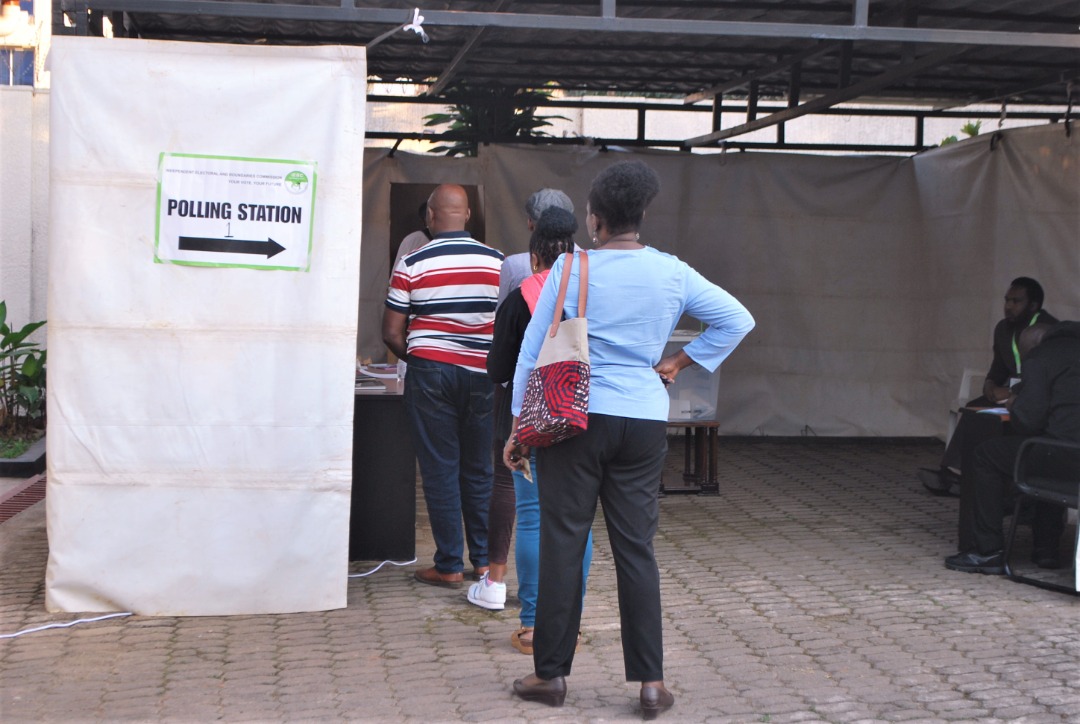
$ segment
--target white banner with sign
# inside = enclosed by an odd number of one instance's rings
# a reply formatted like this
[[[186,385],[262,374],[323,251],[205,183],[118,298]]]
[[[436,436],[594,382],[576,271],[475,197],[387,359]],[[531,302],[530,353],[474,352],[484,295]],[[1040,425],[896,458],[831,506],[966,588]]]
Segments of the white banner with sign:
[[[300,271],[309,271],[316,183],[316,162],[237,158],[184,154],[162,153],[159,162],[155,257],[156,261],[205,266],[233,266]]]
[[[48,472],[47,506],[49,546],[45,605],[53,612],[131,611],[145,615],[221,615],[324,610],[346,606],[353,402],[366,70],[363,48],[239,46],[62,36],[52,39],[49,289]]]

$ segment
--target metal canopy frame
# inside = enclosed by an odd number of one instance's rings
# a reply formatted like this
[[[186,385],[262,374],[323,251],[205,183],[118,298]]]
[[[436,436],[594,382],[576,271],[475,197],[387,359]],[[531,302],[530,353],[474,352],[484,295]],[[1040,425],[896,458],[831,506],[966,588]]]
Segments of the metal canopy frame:
[[[54,33],[101,34],[101,18],[110,17],[116,35],[172,40],[282,44],[352,44],[369,46],[368,63],[371,81],[408,82],[428,87],[422,98],[392,101],[442,105],[465,100],[452,83],[566,91],[565,98],[544,107],[591,107],[575,94],[613,94],[676,99],[678,103],[658,104],[643,99],[629,106],[638,112],[638,136],[633,139],[599,139],[602,144],[674,146],[683,150],[720,145],[731,148],[807,148],[784,142],[783,123],[806,114],[836,113],[840,104],[858,102],[859,108],[844,107],[844,114],[908,116],[918,119],[911,146],[854,146],[859,149],[913,152],[923,149],[922,120],[947,116],[972,103],[1024,104],[1027,118],[1056,121],[1072,103],[1073,88],[1080,75],[1080,3],[1075,0],[761,0],[608,0],[432,2],[429,10],[423,2],[335,0],[62,0],[54,5]],[[644,113],[687,111],[712,113],[712,132],[691,139],[646,139]],[[777,142],[770,144],[731,140],[768,126],[777,126]],[[723,113],[746,112],[745,122],[726,129],[719,127]],[[439,140],[439,136],[410,129],[383,136]],[[429,44],[408,30],[417,15]],[[991,117],[996,114],[967,112],[962,117]],[[593,107],[623,108],[619,100]],[[823,144],[819,148],[851,149],[849,145]],[[597,139],[559,139],[563,142],[589,142]],[[486,143],[521,139],[482,138]],[[759,105],[782,100],[783,107]]]

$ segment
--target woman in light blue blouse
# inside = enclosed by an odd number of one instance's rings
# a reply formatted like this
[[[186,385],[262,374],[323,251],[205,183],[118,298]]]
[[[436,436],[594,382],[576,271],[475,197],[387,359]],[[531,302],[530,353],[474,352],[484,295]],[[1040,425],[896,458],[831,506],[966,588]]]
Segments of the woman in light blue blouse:
[[[644,717],[650,719],[673,705],[674,697],[664,686],[659,574],[652,545],[658,522],[658,490],[667,447],[668,396],[664,387],[693,362],[713,372],[755,325],[751,315],[735,298],[675,257],[642,244],[638,232],[647,206],[660,190],[657,174],[641,161],[627,161],[609,166],[594,179],[589,192],[586,223],[596,250],[589,252],[587,312],[591,376],[588,431],[537,453],[541,513],[539,586],[534,643],[534,673],[514,682],[514,691],[522,698],[560,707],[564,701],[581,617],[581,564],[598,501],[602,501],[617,577],[626,680],[642,682],[639,699]],[[554,265],[524,337],[514,377],[514,430],[526,387],[553,312],[565,256]],[[661,359],[664,347],[683,312],[706,324],[705,332],[677,353]],[[504,463],[519,470],[531,452],[512,438],[504,450]],[[567,318],[577,317],[578,266],[575,262],[563,311]]]

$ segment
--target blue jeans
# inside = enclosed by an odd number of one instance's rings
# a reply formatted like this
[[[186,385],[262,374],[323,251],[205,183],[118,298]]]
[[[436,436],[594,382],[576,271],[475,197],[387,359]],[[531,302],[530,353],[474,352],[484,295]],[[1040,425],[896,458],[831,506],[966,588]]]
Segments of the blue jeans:
[[[518,581],[518,597],[521,605],[519,619],[522,627],[534,627],[539,575],[539,547],[540,513],[536,456],[534,452],[530,461],[535,482],[529,482],[521,471],[512,471],[515,489],[517,524],[515,542],[515,557]],[[590,530],[583,560],[582,591],[582,605],[584,605],[585,590],[593,552],[593,538]]]
[[[464,538],[468,543],[470,561],[474,568],[488,565],[488,509],[492,488],[493,472],[491,450],[493,434],[493,384],[487,375],[466,370],[458,366],[410,356],[405,380],[404,401],[412,432],[421,473],[423,490],[436,549],[434,558],[435,568],[442,573],[462,572]]]

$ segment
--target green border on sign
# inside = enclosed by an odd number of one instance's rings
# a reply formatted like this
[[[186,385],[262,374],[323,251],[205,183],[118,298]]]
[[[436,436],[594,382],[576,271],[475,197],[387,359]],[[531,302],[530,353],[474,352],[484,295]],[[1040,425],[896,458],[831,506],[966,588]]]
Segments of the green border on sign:
[[[306,272],[310,271],[313,242],[316,196],[317,174],[317,161],[309,161],[200,154],[160,152],[159,157],[155,211],[154,263],[201,267],[242,268],[261,270],[301,271]],[[162,174],[165,157],[175,157],[228,160],[262,163],[272,163],[310,166],[312,170],[309,236],[309,243],[307,251],[307,265],[303,267],[277,266],[231,263],[203,262],[163,259],[158,255],[160,240],[160,209],[162,189]]]

